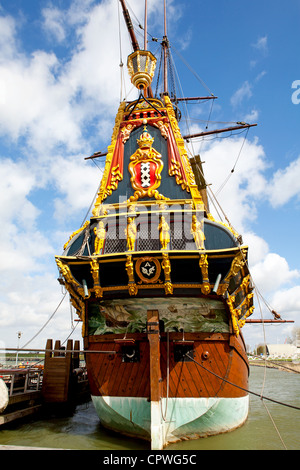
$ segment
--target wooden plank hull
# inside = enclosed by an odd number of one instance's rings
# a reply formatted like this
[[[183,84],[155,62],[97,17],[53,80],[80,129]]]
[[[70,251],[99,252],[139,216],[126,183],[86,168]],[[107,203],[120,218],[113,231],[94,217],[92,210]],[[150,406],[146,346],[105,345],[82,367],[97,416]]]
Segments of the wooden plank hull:
[[[248,414],[248,364],[242,337],[237,338],[231,334],[185,333],[168,333],[152,334],[142,333],[130,334],[126,340],[133,339],[134,348],[138,349],[138,362],[126,362],[124,351],[131,351],[122,342],[123,335],[89,336],[88,351],[111,351],[111,354],[90,353],[86,355],[92,399],[102,424],[106,427],[129,436],[137,437],[151,441],[151,449],[160,449],[172,442],[184,439],[192,439],[222,433],[235,429],[244,423]],[[151,347],[149,337],[158,339],[159,354],[155,354],[159,359],[158,369],[159,373],[156,391],[159,395],[155,397],[151,380]],[[182,352],[189,351],[188,356],[193,356],[193,360],[187,360],[181,356]]]

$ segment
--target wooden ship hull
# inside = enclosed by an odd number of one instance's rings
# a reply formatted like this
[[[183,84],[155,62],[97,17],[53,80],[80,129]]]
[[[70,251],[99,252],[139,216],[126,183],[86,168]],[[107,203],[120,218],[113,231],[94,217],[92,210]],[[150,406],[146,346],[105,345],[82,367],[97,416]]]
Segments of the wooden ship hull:
[[[199,157],[189,158],[178,124],[176,110],[167,92],[158,100],[149,92],[155,59],[150,52],[136,50],[129,58],[128,64],[133,83],[140,89],[139,98],[132,102],[122,102],[117,115],[100,187],[91,218],[70,237],[61,256],[56,257],[61,279],[82,322],[82,331],[91,395],[101,422],[105,427],[132,437],[150,440],[152,449],[162,449],[171,442],[228,432],[243,424],[248,414],[248,382],[249,368],[241,329],[246,319],[253,311],[253,294],[247,263],[247,247],[240,244],[240,238],[230,226],[214,220],[209,209],[205,182]],[[141,72],[133,69],[143,63],[148,69]]]
[[[149,440],[152,448],[158,450],[173,442],[181,440],[192,439],[218,434],[233,430],[243,424],[248,414],[248,396],[246,391],[248,386],[248,365],[242,338],[238,339],[229,334],[186,333],[184,342],[180,333],[157,334],[149,328],[148,334],[129,335],[133,338],[132,346],[123,343],[119,335],[109,335],[104,339],[98,336],[90,336],[89,341],[89,350],[110,350],[116,353],[111,356],[98,358],[90,353],[87,357],[87,366],[90,372],[89,377],[93,402],[102,424],[108,428],[122,433],[128,436]],[[187,351],[192,355],[196,362],[183,360],[183,354]],[[138,362],[127,362],[127,357],[137,353],[139,357]],[[243,387],[244,391],[230,385],[228,381]],[[151,319],[157,318],[155,314]]]

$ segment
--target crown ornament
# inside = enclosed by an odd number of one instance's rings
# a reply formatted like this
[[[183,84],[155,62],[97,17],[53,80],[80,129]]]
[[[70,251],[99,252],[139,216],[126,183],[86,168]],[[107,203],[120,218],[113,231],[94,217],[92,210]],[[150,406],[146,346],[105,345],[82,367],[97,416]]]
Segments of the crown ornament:
[[[144,148],[151,148],[154,141],[154,139],[147,130],[147,126],[145,124],[144,129],[139,139],[137,139],[137,141],[139,148],[143,149]]]

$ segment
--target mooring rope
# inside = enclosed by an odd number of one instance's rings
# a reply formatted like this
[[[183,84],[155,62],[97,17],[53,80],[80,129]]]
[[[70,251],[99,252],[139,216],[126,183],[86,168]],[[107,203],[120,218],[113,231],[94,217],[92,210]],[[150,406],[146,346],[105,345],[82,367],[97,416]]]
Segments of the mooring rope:
[[[206,368],[187,353],[184,355],[187,357],[205,370],[221,380],[241,390],[258,397],[272,402],[278,404],[291,408],[298,410],[300,410],[300,408],[294,405],[287,404],[273,399],[268,397],[262,396],[262,395],[255,392],[253,392],[240,386],[229,381],[223,377],[220,376],[214,372]]]

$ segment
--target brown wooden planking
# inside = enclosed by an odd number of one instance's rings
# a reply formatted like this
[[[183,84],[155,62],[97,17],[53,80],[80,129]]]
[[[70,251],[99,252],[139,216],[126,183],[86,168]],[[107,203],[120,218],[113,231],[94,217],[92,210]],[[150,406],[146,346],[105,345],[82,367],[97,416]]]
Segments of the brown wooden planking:
[[[246,355],[243,349],[241,340],[231,339],[229,335],[187,334],[185,339],[189,340],[191,336],[198,339],[195,343],[195,359],[200,365],[193,362],[174,362],[173,345],[173,339],[180,340],[183,335],[170,333],[169,384],[168,396],[197,397],[222,396],[242,396],[246,393],[214,376],[212,372],[223,378],[244,388],[248,386],[248,373]],[[93,366],[89,369],[93,371],[94,392],[112,396],[130,396],[149,397],[150,390],[149,363],[149,344],[145,334],[132,335],[140,340],[140,363],[123,363],[120,354],[116,354],[109,359],[107,354],[87,355],[87,360],[93,362]],[[161,396],[167,396],[167,344],[162,333],[163,339],[160,343],[161,357],[161,375],[162,379]],[[109,337],[103,337],[104,341],[99,338],[90,342],[90,349],[99,350],[118,350],[119,346],[112,342],[115,337],[120,339],[120,335],[108,335]],[[209,359],[204,361],[202,355],[205,351],[209,352]]]

